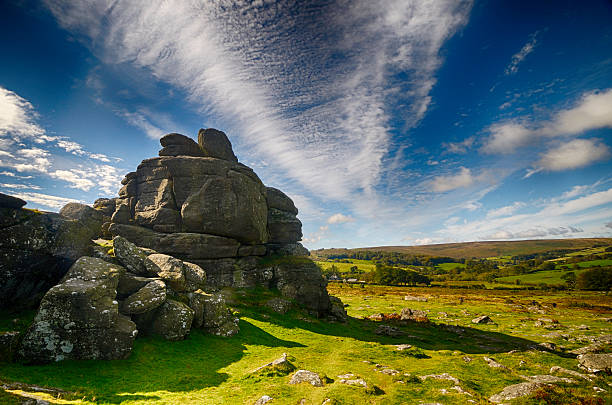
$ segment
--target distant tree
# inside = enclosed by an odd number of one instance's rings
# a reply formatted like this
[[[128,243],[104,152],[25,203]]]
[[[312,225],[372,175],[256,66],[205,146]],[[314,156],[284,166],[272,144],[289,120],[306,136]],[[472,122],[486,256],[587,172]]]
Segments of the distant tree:
[[[577,278],[574,272],[570,271],[565,273],[560,277],[564,280],[565,280],[567,287],[572,289],[576,287],[576,282]]]
[[[590,290],[607,291],[612,289],[612,267],[603,267],[601,268],[596,268],[587,270],[579,274],[576,280],[576,287],[585,290]]]

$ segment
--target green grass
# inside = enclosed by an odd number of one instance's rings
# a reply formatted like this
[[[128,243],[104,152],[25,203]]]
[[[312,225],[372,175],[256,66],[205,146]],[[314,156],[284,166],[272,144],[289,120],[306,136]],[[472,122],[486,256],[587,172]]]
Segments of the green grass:
[[[323,270],[327,270],[334,266],[342,273],[346,273],[350,272],[350,267],[357,266],[359,270],[366,272],[370,272],[375,271],[376,266],[369,261],[365,260],[354,260],[362,263],[345,263],[339,262],[317,261],[314,262]]]
[[[427,402],[464,405],[469,398],[481,403],[507,385],[522,381],[520,375],[547,374],[552,364],[578,371],[576,360],[559,351],[553,353],[529,350],[534,343],[553,341],[569,350],[588,344],[589,337],[609,332],[610,324],[601,319],[612,310],[611,297],[593,292],[552,293],[513,291],[456,290],[441,288],[421,288],[329,285],[329,291],[344,301],[352,318],[347,324],[333,323],[315,319],[298,310],[280,316],[261,304],[274,294],[265,290],[246,291],[236,295],[236,308],[241,314],[240,333],[232,338],[219,338],[194,330],[185,341],[169,342],[150,337],[137,339],[130,359],[114,361],[69,361],[39,366],[0,363],[0,379],[56,387],[72,392],[67,398],[90,404],[177,404],[192,403],[215,404],[251,404],[264,394],[275,398],[272,404],[295,404],[305,397],[308,404],[320,404],[328,397],[345,404],[397,404]],[[335,381],[320,387],[287,384],[290,376],[266,376],[250,374],[256,368],[282,355],[288,353],[297,367],[314,371]],[[394,325],[406,333],[397,339],[373,333],[380,323],[362,319],[374,313],[398,312],[405,307],[429,311],[430,324]],[[472,398],[456,393],[443,394],[441,389],[450,389],[454,384],[448,381],[432,380],[420,382],[415,376],[444,372],[460,379],[462,388],[471,393]],[[350,372],[365,379],[369,385],[378,387],[385,393],[380,395],[338,383],[338,375]],[[534,326],[536,319],[544,316],[556,319],[562,329],[572,340],[543,337],[551,331]],[[594,395],[591,385],[581,382],[573,388],[577,399]],[[496,325],[473,325],[471,319],[486,313],[495,321]],[[488,368],[483,356],[489,356],[508,367],[508,371]],[[375,371],[375,363],[400,371],[395,377]],[[612,379],[603,375],[591,384],[607,388]],[[427,296],[428,302],[404,301],[404,295]],[[414,347],[406,351],[397,351],[394,344],[409,343]],[[11,328],[15,314],[10,314],[0,325]],[[544,314],[536,313],[529,309],[536,300]],[[576,325],[588,324],[589,330],[578,330]],[[473,360],[468,363],[462,360],[465,355]],[[532,399],[521,403],[538,403]]]
[[[565,285],[565,281],[561,277],[568,272],[567,271],[557,270],[551,270],[549,271],[540,271],[527,274],[510,276],[497,278],[496,281],[510,284],[515,283],[515,280],[519,279],[521,283],[530,284],[536,284],[545,283],[551,285]],[[580,270],[571,270],[577,275],[587,270],[588,269],[582,269]]]
[[[612,266],[612,259],[604,259],[602,260],[596,260],[573,263],[561,264],[556,266],[557,269],[564,269],[564,267],[568,267],[571,269],[576,265],[577,265],[581,268],[590,268],[596,266]]]
[[[436,264],[436,268],[446,271],[453,270],[451,269],[459,268],[463,269],[466,267],[465,264],[461,263],[441,263],[437,265]]]

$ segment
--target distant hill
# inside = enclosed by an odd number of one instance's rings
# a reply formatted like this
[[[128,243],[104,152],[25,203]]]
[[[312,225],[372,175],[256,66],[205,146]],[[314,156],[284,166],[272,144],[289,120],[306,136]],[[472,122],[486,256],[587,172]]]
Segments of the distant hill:
[[[577,239],[559,239],[537,240],[505,241],[489,241],[453,243],[411,246],[390,246],[368,247],[349,249],[322,249],[310,251],[313,257],[325,257],[335,254],[340,254],[352,251],[374,251],[395,252],[419,255],[437,256],[457,258],[479,258],[511,255],[526,255],[561,249],[583,249],[598,246],[612,245],[612,238],[581,238]]]

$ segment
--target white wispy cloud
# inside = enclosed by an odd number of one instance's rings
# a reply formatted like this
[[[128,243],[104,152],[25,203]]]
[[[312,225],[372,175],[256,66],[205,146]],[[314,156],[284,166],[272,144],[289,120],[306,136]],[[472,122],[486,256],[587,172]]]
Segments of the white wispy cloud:
[[[106,63],[129,63],[147,69],[157,78],[185,91],[192,105],[217,116],[245,158],[254,155],[271,163],[262,175],[273,176],[275,171],[301,183],[303,187],[324,197],[352,202],[357,194],[371,196],[385,169],[383,162],[389,150],[390,134],[390,115],[386,108],[390,100],[399,100],[406,106],[403,118],[406,129],[416,125],[426,112],[431,101],[430,93],[435,83],[435,73],[442,60],[439,52],[445,41],[466,23],[472,2],[432,1],[409,2],[402,0],[379,2],[371,1],[339,2],[322,5],[278,2],[273,5],[238,1],[154,1],[146,7],[134,2],[72,2],[61,0],[46,0],[47,5],[62,26],[89,37],[88,44]],[[158,136],[160,127],[139,115],[126,115],[127,119],[153,137]],[[399,72],[409,72],[411,80],[400,82],[393,78]]]
[[[505,154],[515,152],[518,148],[537,143],[547,139],[579,135],[588,131],[600,128],[612,128],[612,89],[584,93],[572,108],[564,109],[557,111],[550,120],[540,121],[531,121],[526,118],[507,122],[495,123],[488,128],[489,135],[480,150],[486,153]]]
[[[505,71],[505,75],[510,75],[514,74],[518,72],[519,66],[528,55],[532,53],[535,49],[537,45],[537,32],[530,36],[529,40],[521,49],[521,50],[512,56],[511,61]]]
[[[94,188],[106,194],[113,194],[119,189],[121,177],[117,168],[108,164],[102,164],[93,161],[108,163],[113,159],[103,154],[89,152],[80,144],[65,137],[48,135],[45,129],[37,124],[38,114],[31,103],[17,94],[4,88],[0,87],[0,145],[3,149],[0,155],[0,166],[14,171],[2,171],[1,175],[18,179],[25,179],[41,176],[62,181],[68,183],[68,187],[77,189],[87,192]],[[60,159],[62,151],[75,157],[66,162],[65,158]],[[30,186],[24,185],[20,188],[39,189],[38,186]],[[16,189],[15,185],[9,187],[10,183],[6,183],[3,187]],[[78,166],[78,168],[70,167],[61,167],[68,165]],[[48,207],[57,208],[48,204],[42,204]],[[25,176],[17,173],[26,173],[30,175]],[[57,160],[63,161],[61,165]]]
[[[34,203],[46,207],[53,209],[59,209],[68,203],[75,202],[84,204],[85,202],[81,200],[74,199],[62,197],[40,193],[32,192],[12,192],[11,195],[22,199],[30,203]]]
[[[476,175],[470,168],[460,167],[456,173],[445,175],[440,175],[433,178],[429,183],[433,191],[439,193],[453,190],[461,188],[467,188],[482,183],[487,182],[490,178],[488,171],[482,171]]]
[[[443,143],[442,146],[444,148],[446,153],[458,154],[462,154],[467,153],[468,150],[474,145],[475,137],[472,136],[467,138],[460,142],[455,142]]]
[[[579,168],[601,161],[610,157],[610,148],[598,139],[576,139],[560,145],[545,152],[537,165],[545,170],[556,171]]]
[[[497,209],[491,210],[487,212],[486,216],[490,218],[494,217],[498,217],[507,216],[512,214],[521,208],[525,207],[525,203],[521,202],[516,202],[512,204],[507,206],[501,207]]]
[[[354,222],[355,220],[352,216],[339,213],[338,213],[331,216],[327,219],[327,223],[330,224],[338,224],[350,222]]]

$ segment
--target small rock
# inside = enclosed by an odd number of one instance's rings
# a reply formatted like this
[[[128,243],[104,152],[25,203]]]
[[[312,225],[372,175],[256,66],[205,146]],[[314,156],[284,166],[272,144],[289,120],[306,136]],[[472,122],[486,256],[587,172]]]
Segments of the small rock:
[[[120,312],[127,315],[136,314],[141,314],[152,310],[158,307],[164,303],[166,299],[166,286],[162,280],[155,280],[150,282],[136,292],[124,300],[120,308]]]
[[[606,347],[605,344],[601,343],[591,343],[593,344],[587,346],[570,351],[570,353],[578,355],[593,353],[599,353],[604,352]]]
[[[472,319],[472,321],[471,322],[475,324],[494,324],[493,320],[488,316],[486,315],[485,315]]]
[[[402,321],[426,322],[428,322],[428,315],[426,311],[410,309],[411,308],[403,308],[400,315]]]
[[[582,330],[588,330],[591,328],[588,326],[583,324],[578,326],[577,325],[577,329]]]
[[[579,363],[579,367],[593,373],[605,372],[610,373],[612,370],[612,354],[584,354],[578,356]]]
[[[396,349],[396,350],[401,351],[409,349],[413,346],[409,344],[397,344],[399,345],[395,345]]]
[[[588,381],[592,381],[592,379],[588,376],[579,372],[567,369],[557,366],[552,366],[550,370],[551,375],[552,374],[563,374],[572,375],[572,376],[587,380]]]
[[[506,370],[508,370],[509,369],[505,366],[499,363],[493,359],[485,356],[483,358],[487,363],[490,367],[494,368],[498,368]]]
[[[427,297],[413,296],[404,296],[404,300],[407,301],[425,302],[429,301]]]
[[[444,373],[440,374],[434,374],[422,376],[418,376],[421,381],[424,381],[428,379],[447,380],[454,382],[456,384],[460,384],[459,379],[458,379],[447,373]]]
[[[595,392],[601,393],[603,392],[607,392],[607,390],[601,388],[596,386],[594,386],[593,389]]]
[[[257,368],[253,373],[262,373],[278,375],[286,375],[295,370],[297,368],[288,360],[288,356],[285,352],[279,358],[271,362]]]
[[[347,385],[356,386],[360,386],[366,388],[368,388],[367,382],[364,380],[360,378],[357,379],[340,379],[339,378],[338,383]]]
[[[526,382],[508,386],[504,388],[501,392],[490,397],[489,400],[494,403],[501,403],[517,398],[529,395],[534,392],[542,386],[542,384],[535,383],[531,382]]]
[[[258,399],[254,404],[255,405],[262,405],[267,403],[271,401],[273,398],[267,395],[264,395]]]
[[[468,363],[472,361],[472,358],[468,356],[463,356],[462,359],[464,362]]]
[[[382,373],[388,375],[394,376],[399,374],[400,372],[397,370],[389,368],[385,368],[379,371]]]
[[[297,371],[292,377],[289,383],[290,384],[308,383],[314,386],[319,387],[323,387],[323,382],[318,374],[307,370],[302,370]]]
[[[546,384],[552,384],[563,383],[574,384],[577,382],[571,378],[567,378],[550,375],[536,375],[532,376],[522,376],[520,377],[530,382]]]
[[[536,348],[542,349],[546,351],[552,351],[556,350],[556,346],[554,343],[548,342],[541,342],[543,343],[539,343]]]

